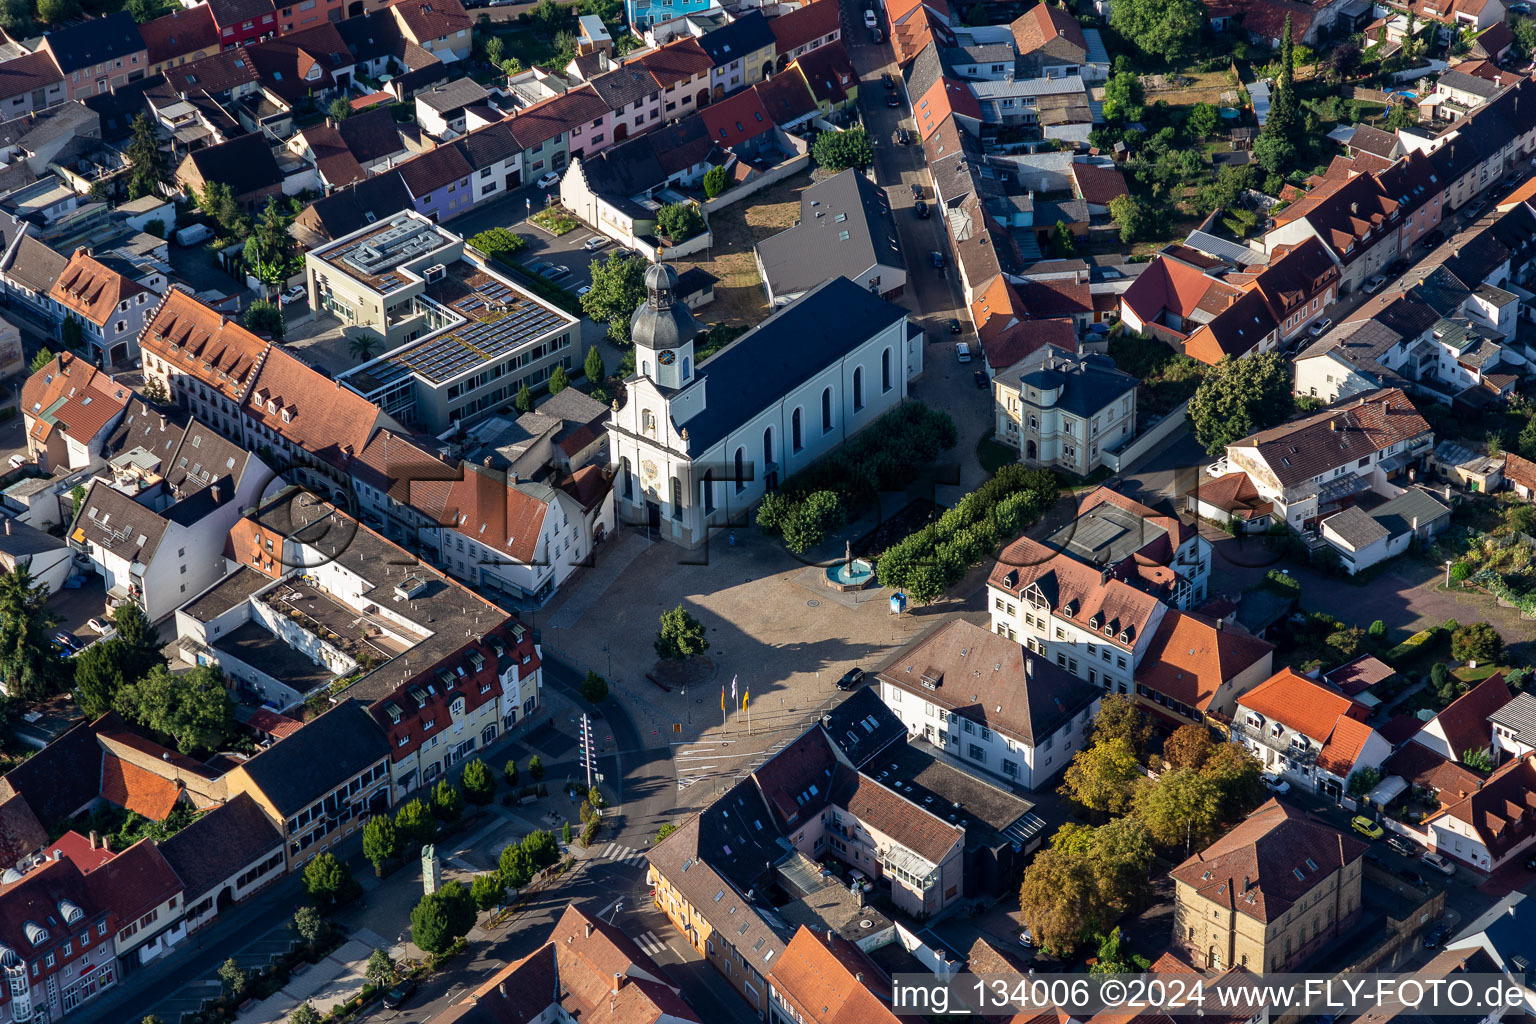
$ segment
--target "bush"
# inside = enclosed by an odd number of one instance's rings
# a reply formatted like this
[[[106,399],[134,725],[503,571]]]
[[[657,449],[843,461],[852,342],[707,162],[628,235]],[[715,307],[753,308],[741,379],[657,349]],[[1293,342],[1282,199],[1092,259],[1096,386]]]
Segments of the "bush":
[[[509,759],[504,766],[504,776],[506,781],[509,786],[516,786],[518,782],[519,772],[515,759]]]
[[[545,773],[545,769],[541,759],[537,754],[530,758],[528,765],[528,769],[530,776],[536,783],[543,780]]]
[[[906,537],[879,555],[875,571],[880,586],[905,591],[914,601],[925,603],[936,599],[973,566],[992,553],[1000,542],[1012,539],[1037,520],[1054,502],[1059,491],[1055,476],[1049,472],[1016,465],[1003,466],[994,476],[943,514],[939,520]]]
[[[1451,566],[1450,573],[1450,579],[1454,582],[1460,583],[1465,581],[1471,576],[1471,567],[1465,561],[1458,561]]]
[[[525,237],[501,227],[496,227],[481,232],[468,239],[469,245],[495,259],[509,260],[529,244]]]
[[[585,678],[580,685],[581,696],[590,703],[599,704],[608,699],[609,687],[605,678],[589,670]]]
[[[705,223],[696,205],[690,202],[665,204],[657,213],[657,228],[660,234],[674,243],[689,239],[705,231]]]
[[[703,176],[703,187],[707,198],[713,199],[724,193],[730,186],[729,176],[724,166],[714,166]]]
[[[842,131],[823,131],[817,137],[813,146],[812,155],[819,169],[834,173],[850,168],[862,170],[873,163],[874,154],[872,142],[865,128],[857,127]]]
[[[1504,641],[1495,628],[1487,622],[1479,622],[1459,627],[1452,633],[1451,644],[1452,656],[1459,661],[1476,661],[1480,663],[1496,662],[1504,651]]]
[[[1272,569],[1265,575],[1264,584],[1268,589],[1294,600],[1300,600],[1301,590],[1300,582],[1294,577],[1280,569]]]
[[[488,805],[494,799],[495,782],[491,771],[482,760],[476,758],[466,764],[461,777],[461,783],[465,797],[469,802],[479,805]]]

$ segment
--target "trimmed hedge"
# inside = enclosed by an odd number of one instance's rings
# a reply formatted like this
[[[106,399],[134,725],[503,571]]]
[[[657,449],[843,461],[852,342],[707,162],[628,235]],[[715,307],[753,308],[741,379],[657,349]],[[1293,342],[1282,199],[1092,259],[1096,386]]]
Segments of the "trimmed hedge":
[[[876,576],[880,586],[904,591],[916,602],[927,603],[940,597],[946,588],[961,580],[970,568],[992,553],[1002,541],[1012,539],[1040,518],[1058,498],[1058,480],[1051,472],[1012,465],[1001,468],[993,477],[934,522],[892,546],[876,562]]]

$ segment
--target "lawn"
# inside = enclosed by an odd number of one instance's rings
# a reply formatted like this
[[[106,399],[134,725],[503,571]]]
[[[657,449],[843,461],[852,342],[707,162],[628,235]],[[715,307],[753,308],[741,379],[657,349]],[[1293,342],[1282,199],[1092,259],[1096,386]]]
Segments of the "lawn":
[[[534,214],[530,219],[534,223],[558,237],[576,229],[580,223],[576,218],[560,208],[551,207]]]
[[[1155,74],[1142,76],[1147,106],[1151,106],[1159,101],[1166,101],[1169,106],[1192,106],[1199,103],[1206,103],[1219,107],[1235,107],[1239,105],[1239,85],[1234,82],[1230,71],[1222,70],[1202,73],[1181,73],[1174,75]]]
[[[994,474],[1003,466],[1018,461],[1019,451],[999,441],[990,434],[979,438],[976,447],[976,455],[980,464],[986,473],[990,475]]]
[[[709,249],[677,265],[680,274],[690,266],[696,266],[715,277],[714,302],[700,310],[701,318],[713,324],[754,325],[765,319],[769,311],[754,253],[756,242],[795,225],[800,213],[800,195],[811,183],[809,174],[798,174],[711,214],[709,219],[714,241]]]

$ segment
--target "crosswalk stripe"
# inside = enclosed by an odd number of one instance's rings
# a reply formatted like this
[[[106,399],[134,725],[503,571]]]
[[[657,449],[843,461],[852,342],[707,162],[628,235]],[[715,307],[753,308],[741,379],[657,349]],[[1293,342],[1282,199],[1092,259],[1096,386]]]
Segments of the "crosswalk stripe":
[[[614,848],[617,845],[611,841],[604,850],[601,856],[606,857],[610,856],[613,852]]]

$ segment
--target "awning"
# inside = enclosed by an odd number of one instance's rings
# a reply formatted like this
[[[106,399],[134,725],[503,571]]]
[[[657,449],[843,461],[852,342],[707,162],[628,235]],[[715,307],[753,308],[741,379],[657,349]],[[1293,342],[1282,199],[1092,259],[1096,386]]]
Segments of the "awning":
[[[1367,793],[1365,798],[1368,803],[1380,807],[1386,807],[1398,796],[1407,790],[1408,786],[1407,782],[1399,776],[1391,775],[1383,779]]]

